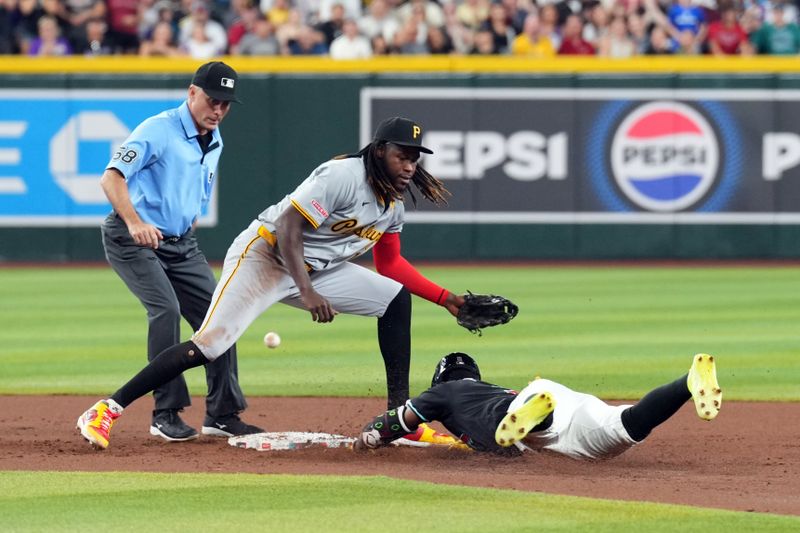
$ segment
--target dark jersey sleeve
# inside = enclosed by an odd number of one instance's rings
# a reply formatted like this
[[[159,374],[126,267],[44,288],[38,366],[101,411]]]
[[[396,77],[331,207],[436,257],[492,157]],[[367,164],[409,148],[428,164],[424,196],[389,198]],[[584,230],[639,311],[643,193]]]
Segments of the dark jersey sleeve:
[[[406,403],[424,421],[438,420],[455,436],[474,449],[480,451],[507,452],[509,448],[503,448],[496,444],[494,437],[496,427],[505,415],[508,407],[516,395],[515,391],[472,379],[464,379],[442,383],[433,387]]]

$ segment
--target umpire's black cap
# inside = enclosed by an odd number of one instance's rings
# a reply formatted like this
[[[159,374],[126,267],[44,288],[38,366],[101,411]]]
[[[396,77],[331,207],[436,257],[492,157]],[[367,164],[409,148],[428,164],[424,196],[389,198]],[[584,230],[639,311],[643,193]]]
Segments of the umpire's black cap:
[[[398,145],[416,148],[421,152],[433,155],[433,151],[421,145],[422,135],[422,129],[419,124],[407,118],[399,117],[392,117],[382,121],[378,126],[375,132],[374,141],[381,142],[387,142]]]
[[[192,80],[192,84],[202,89],[206,94],[212,98],[223,101],[233,101],[238,103],[242,103],[235,95],[235,91],[238,80],[238,76],[236,72],[233,68],[222,62],[218,61],[213,61],[201,65],[197,70]]]

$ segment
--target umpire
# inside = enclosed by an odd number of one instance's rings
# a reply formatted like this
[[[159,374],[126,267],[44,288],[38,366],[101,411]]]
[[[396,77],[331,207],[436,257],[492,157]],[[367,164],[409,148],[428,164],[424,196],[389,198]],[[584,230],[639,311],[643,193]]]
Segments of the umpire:
[[[198,68],[189,87],[187,100],[178,107],[148,118],[137,127],[113,156],[101,179],[101,185],[114,209],[102,225],[103,245],[107,259],[115,271],[146,309],[148,318],[148,359],[152,360],[165,349],[180,342],[180,323],[182,315],[194,330],[200,326],[209,306],[216,283],[213,273],[197,243],[194,228],[202,208],[208,204],[223,144],[218,127],[230,110],[231,102],[238,102],[235,93],[238,77],[234,69],[222,62],[209,62]],[[260,428],[245,423],[237,416],[247,405],[239,385],[235,345],[213,363],[205,366],[208,388],[202,434],[228,436],[262,432]],[[150,433],[170,441],[184,441],[198,438],[198,432],[182,420],[178,413],[192,403],[184,379],[180,376],[154,391],[155,404]]]

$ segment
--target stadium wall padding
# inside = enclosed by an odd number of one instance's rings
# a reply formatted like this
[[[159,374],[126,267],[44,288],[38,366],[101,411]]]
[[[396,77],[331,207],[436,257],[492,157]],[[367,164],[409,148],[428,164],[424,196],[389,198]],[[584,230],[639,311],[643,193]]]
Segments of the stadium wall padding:
[[[448,60],[440,72],[420,61],[417,68],[347,66],[335,69],[328,61],[261,72],[250,63],[242,62],[239,93],[245,105],[235,107],[222,125],[225,147],[218,178],[218,200],[214,226],[199,229],[200,243],[210,260],[222,259],[229,243],[264,208],[280,199],[322,162],[332,156],[357,150],[365,140],[364,135],[398,99],[397,114],[408,114],[428,128],[446,131],[448,120],[464,119],[450,111],[448,98],[426,101],[426,89],[494,91],[534,90],[546,95],[544,105],[553,97],[552,109],[566,109],[570,140],[598,129],[591,122],[616,92],[655,91],[653,100],[664,101],[664,91],[676,91],[674,100],[702,109],[714,107],[713,94],[734,94],[728,101],[743,108],[728,113],[738,129],[741,165],[750,174],[751,154],[769,131],[796,133],[798,122],[790,118],[800,84],[797,64],[766,62],[720,70],[718,62],[703,70],[694,63],[672,63],[648,70],[647,63],[635,62],[628,73],[620,63],[576,63],[571,70],[548,62],[545,68],[510,68],[498,73],[492,65]],[[800,258],[800,223],[793,217],[800,212],[800,169],[788,165],[780,179],[764,180],[762,176],[739,175],[739,183],[748,183],[735,212],[747,214],[717,223],[701,218],[713,211],[706,200],[721,186],[713,184],[704,198],[680,210],[652,213],[623,199],[622,215],[638,215],[632,224],[616,217],[611,207],[594,206],[581,198],[587,191],[573,190],[574,206],[547,221],[548,209],[539,206],[528,223],[502,217],[495,206],[471,222],[469,212],[482,213],[484,202],[503,204],[503,187],[492,185],[493,173],[476,180],[445,181],[471,200],[459,210],[463,218],[450,220],[425,206],[404,228],[403,251],[409,258],[436,260],[499,260]],[[197,62],[170,69],[160,62],[151,70],[139,63],[136,70],[75,66],[57,73],[64,65],[31,67],[16,60],[0,60],[0,125],[22,120],[13,113],[16,100],[3,97],[6,93],[23,102],[25,95],[59,91],[162,91],[173,95],[185,90]],[[0,261],[90,261],[103,259],[98,223],[71,222],[69,216],[56,222],[26,223],[24,217],[0,224]],[[497,130],[522,119],[537,131],[551,127],[553,120],[510,98],[498,112],[489,100],[468,101],[466,109],[478,131],[494,122]],[[552,179],[556,186],[586,171],[586,158],[570,145],[568,177]],[[732,157],[726,132],[716,122],[710,121],[719,146],[720,168]],[[36,124],[69,116],[69,103],[65,112],[27,117],[30,132]],[[633,154],[641,140],[630,134],[619,145]],[[0,151],[15,148],[15,137],[0,134]],[[28,154],[39,154],[32,148],[22,152],[19,164],[24,171]],[[80,172],[101,174],[104,162]],[[664,150],[664,141],[654,137],[652,151]],[[0,166],[0,177],[19,169]],[[97,147],[89,146],[83,153],[96,157]],[[619,116],[607,127],[613,129],[625,117]],[[548,179],[529,179],[536,187]],[[580,110],[592,108],[592,114],[581,114]],[[24,175],[26,179],[51,179]],[[757,101],[765,93],[769,101]],[[574,187],[589,187],[584,181]]]

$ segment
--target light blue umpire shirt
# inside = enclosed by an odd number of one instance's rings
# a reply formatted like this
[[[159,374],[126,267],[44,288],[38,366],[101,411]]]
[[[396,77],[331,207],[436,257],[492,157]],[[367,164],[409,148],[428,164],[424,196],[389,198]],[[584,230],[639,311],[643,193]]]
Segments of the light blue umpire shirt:
[[[193,121],[186,100],[182,105],[144,120],[130,135],[113,156],[107,168],[115,168],[125,176],[131,201],[141,219],[159,229],[165,238],[180,236],[186,233],[210,199],[213,183],[223,146],[222,139],[218,128],[211,131],[212,139],[204,154],[198,139],[199,133]]]

